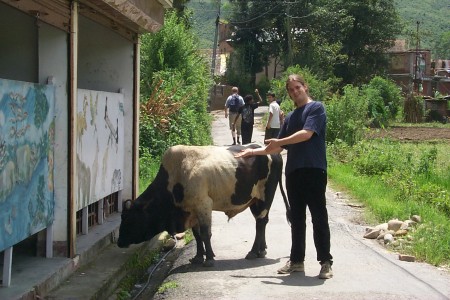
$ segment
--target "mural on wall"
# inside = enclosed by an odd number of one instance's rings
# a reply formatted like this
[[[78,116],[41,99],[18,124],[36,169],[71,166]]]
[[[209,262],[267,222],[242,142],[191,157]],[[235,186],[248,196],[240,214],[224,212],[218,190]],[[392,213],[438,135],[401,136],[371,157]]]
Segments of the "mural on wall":
[[[55,89],[53,85],[45,85],[16,81],[0,79],[0,251],[10,247],[51,225],[54,219],[53,167],[54,127],[54,113]]]
[[[122,177],[123,172],[124,154],[123,131],[124,125],[123,94],[78,89],[77,114],[77,206],[77,211],[113,193],[123,189],[123,182]]]

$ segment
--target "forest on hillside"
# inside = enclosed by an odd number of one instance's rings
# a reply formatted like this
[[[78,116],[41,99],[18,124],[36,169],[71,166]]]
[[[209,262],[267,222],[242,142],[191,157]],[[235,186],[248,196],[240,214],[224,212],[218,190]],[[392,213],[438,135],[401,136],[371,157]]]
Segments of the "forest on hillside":
[[[417,45],[417,28],[419,35],[419,47],[423,49],[430,49],[433,54],[434,43],[441,37],[443,33],[450,31],[450,23],[449,19],[450,13],[450,0],[395,0],[395,6],[404,26],[403,32],[399,38],[407,40],[407,44],[409,48],[414,49]],[[215,24],[218,12],[219,1],[215,0],[191,0],[187,3],[187,7],[193,11],[192,17],[194,32],[199,36],[199,48],[211,48],[214,42]],[[223,20],[228,20],[231,13],[231,8],[228,0],[220,1],[220,18]],[[419,26],[416,25],[419,21]]]

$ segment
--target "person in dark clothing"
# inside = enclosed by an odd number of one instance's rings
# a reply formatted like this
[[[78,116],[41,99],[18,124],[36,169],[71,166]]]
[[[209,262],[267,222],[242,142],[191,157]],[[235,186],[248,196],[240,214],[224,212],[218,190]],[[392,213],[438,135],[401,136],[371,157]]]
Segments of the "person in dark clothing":
[[[252,95],[246,95],[244,98],[244,106],[240,107],[233,124],[235,124],[240,116],[242,117],[241,126],[242,144],[246,144],[251,143],[252,136],[254,123],[254,111],[259,105],[259,101],[255,103]]]
[[[286,182],[286,188],[291,209],[291,233],[292,243],[290,257],[286,265],[278,270],[278,274],[288,274],[294,272],[304,272],[304,266],[306,239],[306,207],[310,210],[313,227],[313,236],[317,254],[317,259],[321,265],[319,279],[328,279],[333,277],[332,264],[333,257],[330,253],[330,230],[328,222],[328,215],[326,205],[327,166],[325,137],[326,127],[326,114],[323,104],[310,98],[307,84],[301,76],[294,74],[289,76],[286,85],[286,89],[296,108],[287,115],[277,138],[267,140],[268,144],[265,148],[251,149],[246,149],[237,154],[236,157],[242,157],[280,153],[283,149],[287,149],[287,158],[285,170]]]

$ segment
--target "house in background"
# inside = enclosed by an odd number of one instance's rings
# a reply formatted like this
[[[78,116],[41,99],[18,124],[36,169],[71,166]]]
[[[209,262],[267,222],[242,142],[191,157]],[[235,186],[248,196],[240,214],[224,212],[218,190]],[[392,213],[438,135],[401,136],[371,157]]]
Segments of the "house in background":
[[[441,66],[446,65],[446,60],[439,60],[433,61],[431,58],[431,51],[427,49],[406,49],[406,45],[404,40],[397,40],[393,48],[388,51],[388,55],[390,60],[390,66],[388,72],[389,76],[401,87],[404,93],[416,92],[425,96],[434,97],[436,92],[442,95],[450,95],[450,77],[447,73],[446,68]]]
[[[122,199],[135,198],[138,191],[138,159],[140,34],[159,30],[163,26],[165,10],[172,7],[172,0],[19,0],[0,0],[0,246],[0,258],[3,258],[2,286],[7,287],[14,283],[14,276],[11,272],[13,253],[22,253],[32,256],[61,257],[74,258],[96,241],[117,229],[119,224]]]

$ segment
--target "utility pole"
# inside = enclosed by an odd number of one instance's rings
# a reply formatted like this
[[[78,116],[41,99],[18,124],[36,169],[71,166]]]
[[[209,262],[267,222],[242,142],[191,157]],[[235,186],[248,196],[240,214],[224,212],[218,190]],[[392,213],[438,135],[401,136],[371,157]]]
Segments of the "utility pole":
[[[287,64],[286,68],[290,66],[292,63],[292,37],[291,24],[290,17],[291,19],[290,13],[289,4],[290,3],[286,2],[286,21],[287,39],[288,47],[287,52],[288,50],[287,57]]]
[[[216,23],[214,40],[212,56],[211,71],[211,75],[214,76],[215,74],[216,62],[216,58],[218,43],[218,36],[219,26],[220,14],[221,0],[217,0],[218,4],[218,10],[216,19]]]
[[[420,45],[419,32],[419,27],[420,23],[421,22],[417,21],[416,38],[416,47],[415,56],[414,75],[414,80],[413,78],[414,85],[414,89],[419,95],[419,83],[421,80],[418,75],[419,67],[419,49]]]

